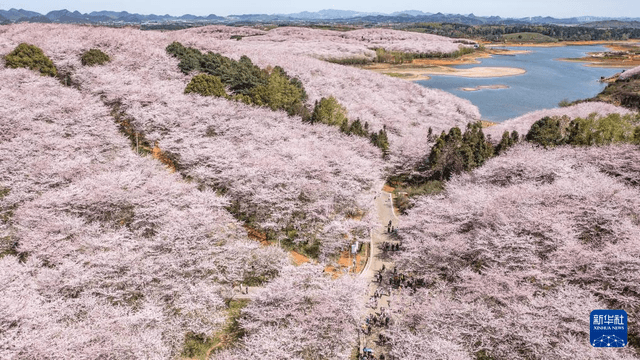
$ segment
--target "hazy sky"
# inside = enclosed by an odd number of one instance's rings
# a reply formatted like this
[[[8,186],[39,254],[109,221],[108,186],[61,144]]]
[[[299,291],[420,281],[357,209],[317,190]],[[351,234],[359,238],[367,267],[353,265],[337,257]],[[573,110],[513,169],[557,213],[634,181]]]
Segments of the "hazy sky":
[[[0,9],[21,8],[42,13],[65,8],[72,11],[78,10],[83,13],[101,10],[124,11],[146,14],[160,14],[181,15],[186,14],[203,15],[214,14],[218,15],[264,13],[270,14],[279,13],[290,13],[304,11],[317,11],[323,9],[335,9],[385,13],[404,10],[420,10],[426,12],[436,12],[466,14],[473,13],[480,16],[495,15],[506,17],[546,16],[566,17],[590,15],[595,16],[640,17],[640,0],[540,0],[532,1],[510,0],[458,0],[438,1],[404,0],[326,0],[289,1],[285,0],[233,0],[229,1],[215,0],[157,0],[153,1],[141,0],[0,0]]]

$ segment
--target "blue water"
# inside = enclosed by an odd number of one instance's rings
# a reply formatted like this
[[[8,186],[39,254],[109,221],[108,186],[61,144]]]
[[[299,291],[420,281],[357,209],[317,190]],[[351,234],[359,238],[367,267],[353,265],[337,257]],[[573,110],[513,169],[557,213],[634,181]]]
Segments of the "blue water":
[[[434,76],[428,81],[416,81],[422,86],[441,89],[462,98],[468,99],[479,108],[483,120],[499,122],[522,115],[535,110],[558,107],[558,103],[565,99],[571,101],[593,97],[604,89],[606,84],[598,82],[601,76],[609,77],[622,70],[615,69],[588,67],[581,63],[558,61],[559,58],[579,58],[589,52],[606,51],[603,46],[569,46],[565,47],[520,47],[507,49],[532,51],[531,53],[513,56],[495,56],[485,59],[479,59],[481,64],[453,66],[457,68],[470,68],[478,66],[495,67],[512,67],[525,69],[527,73],[515,76],[486,78],[467,78],[451,76]],[[470,92],[460,90],[464,87],[476,87],[481,85],[507,85],[509,89],[486,89]]]

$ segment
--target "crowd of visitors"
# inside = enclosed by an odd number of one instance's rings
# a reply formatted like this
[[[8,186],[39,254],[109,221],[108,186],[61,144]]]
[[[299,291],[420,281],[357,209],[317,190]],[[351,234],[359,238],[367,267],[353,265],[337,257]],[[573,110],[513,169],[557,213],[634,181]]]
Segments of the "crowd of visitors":
[[[383,242],[382,246],[381,247],[383,251],[399,251],[401,246],[401,244],[399,243]]]
[[[384,264],[374,275],[374,282],[378,284],[369,300],[367,306],[374,309],[378,309],[378,301],[384,296],[391,297],[391,287],[395,288],[409,286],[415,287],[417,282],[408,276],[402,274],[398,274],[395,268],[392,273],[387,270]],[[383,329],[388,327],[391,320],[389,308],[380,306],[379,311],[369,314],[364,320],[361,330],[362,334],[368,337],[379,345],[383,345],[387,343],[388,339],[381,331],[376,334],[374,333],[376,328]],[[365,346],[357,358],[359,360],[392,360],[381,353],[375,355],[374,350]],[[386,252],[391,251],[400,251],[401,247],[400,242],[394,242],[386,241],[378,245],[382,251]],[[397,230],[390,219],[387,226],[387,232],[396,236]],[[391,301],[388,297],[386,305],[391,306]]]
[[[390,319],[388,312],[386,307],[382,307],[379,313],[370,314],[365,318],[365,322],[363,325],[363,330],[367,336],[371,334],[371,327],[388,327]]]
[[[397,229],[392,225],[392,220],[389,220],[387,227],[387,233],[397,233]]]
[[[358,360],[390,360],[389,358],[385,357],[385,355],[384,354],[380,354],[379,358],[378,356],[377,358],[373,351],[366,351],[372,349],[365,348],[363,352],[358,356]]]
[[[420,278],[415,278],[412,276],[405,275],[404,273],[398,273],[394,267],[393,274],[389,278],[389,285],[394,288],[407,289],[411,289],[415,293],[416,289],[425,285],[424,279]],[[379,279],[382,281],[382,278]]]
[[[362,333],[367,336],[370,336],[372,333],[372,329],[377,327],[380,328],[388,328],[390,321],[390,315],[388,309],[384,307],[380,307],[380,312],[376,312],[367,316],[362,326]],[[363,360],[371,360],[375,359],[377,360],[385,360],[384,354],[380,354],[380,356],[376,357],[372,349],[365,347],[363,350],[362,354],[359,355],[358,359]],[[378,333],[378,339],[377,343],[381,345],[385,344],[388,340],[386,336],[382,333]]]

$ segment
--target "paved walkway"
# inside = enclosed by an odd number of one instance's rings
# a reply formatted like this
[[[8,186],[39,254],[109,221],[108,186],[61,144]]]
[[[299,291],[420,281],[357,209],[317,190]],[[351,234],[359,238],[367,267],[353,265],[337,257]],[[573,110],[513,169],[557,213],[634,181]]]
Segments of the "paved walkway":
[[[384,307],[388,309],[393,300],[393,295],[390,296],[389,287],[386,279],[384,284],[378,284],[375,279],[375,275],[384,265],[385,269],[393,269],[394,265],[390,258],[385,252],[381,250],[381,245],[385,242],[392,242],[387,232],[387,226],[390,220],[394,228],[397,228],[399,221],[394,212],[391,194],[387,192],[380,191],[376,197],[375,203],[378,216],[379,227],[373,230],[372,237],[371,255],[367,266],[360,275],[363,278],[368,282],[367,310],[365,313],[365,317],[376,314],[380,314]],[[371,334],[366,335],[361,332],[359,339],[360,345],[360,350],[366,347],[373,349],[377,359],[381,353],[387,353],[388,349],[384,346],[378,344],[378,335],[382,329],[382,327],[371,326]],[[374,306],[369,302],[377,289],[383,290],[385,294],[378,299]]]
[[[370,280],[373,280],[375,275],[384,263],[387,267],[393,263],[385,259],[383,253],[378,246],[389,239],[387,232],[387,226],[390,220],[392,221],[392,225],[394,228],[398,226],[398,219],[395,215],[391,198],[391,193],[380,191],[376,197],[375,202],[378,217],[379,227],[373,230],[372,235],[372,245],[369,262],[361,274],[360,277]]]

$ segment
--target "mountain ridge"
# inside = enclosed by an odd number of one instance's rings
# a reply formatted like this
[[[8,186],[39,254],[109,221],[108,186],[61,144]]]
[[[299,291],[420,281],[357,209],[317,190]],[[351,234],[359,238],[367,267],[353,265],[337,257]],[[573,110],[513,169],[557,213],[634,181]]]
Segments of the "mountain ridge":
[[[283,22],[324,22],[328,21],[338,23],[379,23],[440,22],[459,23],[469,25],[496,24],[543,24],[580,25],[585,23],[618,21],[627,22],[640,21],[640,18],[622,18],[586,16],[566,18],[557,18],[546,16],[540,16],[517,18],[505,18],[498,16],[477,16],[472,13],[467,15],[459,14],[449,14],[424,12],[419,10],[405,10],[386,14],[377,12],[363,12],[348,10],[325,9],[314,12],[305,11],[296,13],[284,14],[234,14],[226,16],[220,16],[212,14],[205,16],[186,14],[180,16],[130,13],[126,11],[93,11],[89,13],[82,13],[65,9],[51,11],[45,14],[27,10],[12,8],[8,10],[0,10],[0,23],[26,22],[63,23],[116,23],[139,24],[150,22],[157,22],[161,23],[174,22],[240,23]]]

